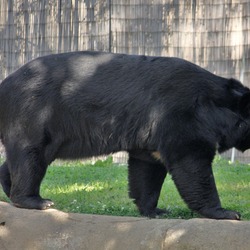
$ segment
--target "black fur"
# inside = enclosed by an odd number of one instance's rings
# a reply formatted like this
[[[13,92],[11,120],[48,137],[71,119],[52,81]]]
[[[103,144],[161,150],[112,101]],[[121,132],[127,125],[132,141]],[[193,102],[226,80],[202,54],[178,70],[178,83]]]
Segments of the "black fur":
[[[208,218],[225,219],[239,219],[239,213],[226,210],[221,207],[214,180],[211,166],[217,147],[220,152],[235,147],[243,151],[250,147],[249,121],[250,117],[250,90],[234,79],[226,79],[215,75],[187,61],[176,58],[152,57],[92,52],[75,52],[42,57],[29,62],[5,79],[0,86],[0,129],[2,141],[6,149],[7,159],[0,169],[0,180],[5,192],[16,206],[27,208],[45,209],[53,205],[52,201],[42,199],[39,194],[40,185],[49,164],[56,158],[75,158],[95,156],[125,150],[129,152],[129,193],[142,215],[154,216],[165,211],[156,208],[162,184],[167,173],[171,175],[182,197],[191,209]]]

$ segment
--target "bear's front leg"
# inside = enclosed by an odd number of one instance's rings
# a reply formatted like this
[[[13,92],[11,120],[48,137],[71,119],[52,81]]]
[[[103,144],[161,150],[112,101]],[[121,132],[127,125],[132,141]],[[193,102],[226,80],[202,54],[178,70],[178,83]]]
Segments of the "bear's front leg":
[[[2,186],[3,190],[8,197],[10,196],[11,184],[10,173],[9,171],[7,162],[5,161],[0,168],[0,182]]]
[[[160,194],[161,188],[167,173],[166,168],[163,164],[152,157],[150,153],[146,152],[129,152],[128,170],[129,174],[129,196],[133,199],[139,210],[141,215],[153,218],[162,215],[166,213],[167,211],[163,209],[157,208],[158,201]]]
[[[218,219],[223,219],[238,220],[241,218],[239,212],[227,210],[221,207],[221,205],[216,186],[212,170],[212,158],[201,158],[201,154],[196,154],[193,151],[192,155],[183,157],[176,163],[172,164],[170,172],[180,194],[189,207],[191,209],[197,212],[203,216],[207,218]]]

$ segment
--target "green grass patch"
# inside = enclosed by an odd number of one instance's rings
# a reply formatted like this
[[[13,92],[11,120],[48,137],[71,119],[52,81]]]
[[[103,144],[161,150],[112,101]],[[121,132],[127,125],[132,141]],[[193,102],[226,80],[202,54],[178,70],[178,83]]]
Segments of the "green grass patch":
[[[71,212],[112,215],[133,216],[140,216],[134,204],[128,197],[127,167],[119,165],[113,164],[111,158],[105,161],[98,161],[94,164],[78,161],[55,161],[48,169],[47,174],[42,184],[41,191],[42,197],[52,199],[55,203],[55,208],[67,212]],[[214,163],[214,172],[219,193],[223,207],[229,209],[239,211],[242,215],[242,220],[250,220],[250,166],[238,163],[230,164],[225,160],[216,156]],[[165,218],[186,218],[199,217],[199,215],[191,212],[187,207],[180,197],[170,176],[167,176],[163,186],[159,202],[159,207],[168,209],[169,213]],[[8,201],[1,188],[0,191],[0,200],[4,201]]]

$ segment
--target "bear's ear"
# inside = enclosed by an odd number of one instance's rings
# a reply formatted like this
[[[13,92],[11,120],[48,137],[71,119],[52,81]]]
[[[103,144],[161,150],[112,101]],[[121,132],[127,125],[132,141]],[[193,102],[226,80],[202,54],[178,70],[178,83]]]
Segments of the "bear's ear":
[[[240,114],[244,117],[250,117],[250,92],[249,92],[247,93],[246,93],[241,97],[239,105],[239,110]]]
[[[246,87],[245,87],[240,83],[242,82],[240,82],[235,79],[232,78],[228,80],[228,85],[227,85],[229,90],[236,96],[241,96],[245,93],[249,91],[246,91]]]

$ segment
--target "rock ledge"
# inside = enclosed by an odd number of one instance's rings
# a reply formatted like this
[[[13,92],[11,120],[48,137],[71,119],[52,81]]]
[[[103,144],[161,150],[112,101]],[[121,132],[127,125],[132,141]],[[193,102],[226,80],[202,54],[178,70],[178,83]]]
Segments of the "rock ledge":
[[[181,249],[224,250],[250,250],[250,221],[220,221],[205,219],[175,220],[139,218],[90,215],[66,213],[52,209],[44,211],[20,209],[14,207],[4,202],[0,202],[0,249],[12,250],[19,249],[31,250],[50,249],[65,249],[104,250],[152,249],[156,250],[161,249],[176,250]]]

